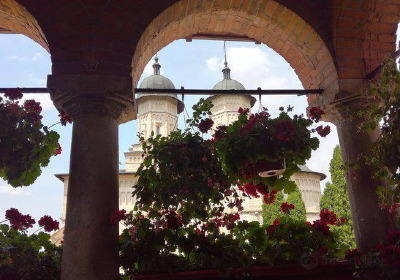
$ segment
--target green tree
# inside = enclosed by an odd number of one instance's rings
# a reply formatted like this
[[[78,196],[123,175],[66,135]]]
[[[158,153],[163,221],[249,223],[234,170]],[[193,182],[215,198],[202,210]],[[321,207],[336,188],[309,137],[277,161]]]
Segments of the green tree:
[[[296,207],[290,212],[289,216],[295,220],[299,221],[303,221],[306,222],[306,211],[304,201],[302,200],[301,193],[298,187],[296,187],[296,190],[288,195],[287,200],[287,204],[292,204]]]
[[[264,203],[263,206],[263,223],[268,225],[272,224],[275,219],[280,217],[287,216],[295,220],[302,221],[306,222],[306,214],[305,205],[301,197],[300,191],[297,187],[294,191],[287,196],[286,200],[282,192],[278,192],[276,199],[274,203],[268,205]],[[295,209],[291,210],[289,214],[282,212],[280,205],[285,202],[295,205]]]
[[[342,243],[342,244],[350,249],[355,248],[355,244],[352,220],[345,178],[342,159],[339,146],[336,146],[333,153],[333,157],[330,163],[330,171],[332,183],[328,182],[326,185],[320,204],[321,209],[327,208],[328,209],[335,212],[338,217],[343,217],[346,221],[344,225],[338,226],[331,226],[332,232],[337,232]]]

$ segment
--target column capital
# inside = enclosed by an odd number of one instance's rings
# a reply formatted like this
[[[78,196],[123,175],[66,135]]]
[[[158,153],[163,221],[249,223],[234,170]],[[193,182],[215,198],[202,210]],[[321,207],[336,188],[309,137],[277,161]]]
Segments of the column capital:
[[[48,75],[47,84],[52,99],[57,109],[67,112],[73,119],[77,119],[89,114],[105,115],[110,116],[122,123],[130,120],[136,118],[136,111],[134,105],[133,82],[130,76],[91,75]]]
[[[314,100],[307,109],[307,113],[311,107],[320,106],[326,113],[323,117],[323,121],[331,122],[338,125],[346,121],[357,119],[357,113],[363,108],[369,107],[380,102],[380,101],[371,94],[369,81],[361,79],[348,79],[344,80],[340,80],[337,87],[335,89],[329,89],[327,93],[324,92],[322,96]],[[326,98],[328,94],[330,98]],[[334,90],[335,93],[331,92]]]

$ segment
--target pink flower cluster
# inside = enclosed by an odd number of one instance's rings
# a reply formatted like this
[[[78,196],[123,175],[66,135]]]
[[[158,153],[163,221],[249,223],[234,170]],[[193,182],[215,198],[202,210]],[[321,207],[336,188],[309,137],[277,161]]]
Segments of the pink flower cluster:
[[[276,228],[280,225],[279,218],[276,218],[273,223],[272,225],[268,226],[266,230],[267,234],[268,235],[269,235],[275,232]]]
[[[328,125],[324,127],[321,125],[322,126],[318,126],[316,129],[317,133],[322,137],[325,137],[330,134],[330,126],[328,126]]]
[[[282,203],[280,207],[281,207],[282,212],[287,213],[291,213],[289,212],[295,208],[296,207],[292,204],[288,204],[287,202],[283,202],[285,203]]]
[[[34,219],[29,215],[25,215],[21,214],[18,210],[14,208],[10,208],[9,210],[6,210],[5,217],[9,222],[11,227],[12,228],[16,230],[23,231],[27,230],[28,228],[32,228],[35,223],[36,223]],[[58,230],[59,228],[59,222],[53,219],[50,216],[46,215],[39,219],[38,223],[40,227],[44,227],[45,232],[50,232],[54,230]]]
[[[218,217],[212,220],[213,225],[219,228],[224,226],[225,227],[229,230],[232,230],[236,225],[236,220],[237,222],[240,218],[240,217],[239,213],[229,214],[225,214],[223,217],[221,213],[217,213],[217,215]],[[210,226],[211,225],[207,225],[206,227]]]
[[[316,122],[320,122],[319,121],[325,113],[324,110],[322,110],[319,106],[317,107],[312,107],[309,112],[309,114],[310,118]]]
[[[207,133],[209,129],[213,126],[214,122],[209,118],[201,120],[198,126],[199,131],[203,133]]]
[[[118,210],[118,211],[110,215],[110,222],[112,225],[116,225],[121,221],[126,220],[128,217],[127,213],[126,215],[126,210]]]
[[[242,136],[246,134],[257,124],[263,125],[264,126],[269,117],[270,116],[268,112],[264,111],[265,112],[262,112],[250,115],[248,120],[246,124],[240,128],[239,133]]]
[[[57,148],[55,152],[55,156],[60,155],[62,151],[62,148],[60,144],[58,142],[57,144]]]
[[[29,215],[25,215],[21,214],[18,210],[14,208],[10,208],[9,210],[6,210],[5,218],[9,221],[12,228],[18,230],[25,230],[29,228],[32,228],[35,223],[35,220]]]
[[[23,96],[21,89],[17,88],[11,88],[6,90],[4,96],[9,99],[15,101],[13,100],[18,100],[22,98]]]
[[[283,141],[289,141],[295,133],[295,126],[292,121],[288,120],[280,120],[275,126],[275,136],[278,140]]]
[[[36,100],[26,100],[24,103],[25,115],[29,122],[33,123],[37,123],[40,122],[43,117],[41,116],[42,108],[40,105],[40,103],[35,101]]]
[[[44,227],[44,229],[46,232],[50,232],[54,230],[58,230],[59,228],[59,222],[51,218],[50,216],[46,215],[45,214],[38,222],[39,226]]]
[[[277,190],[272,190],[272,191],[267,194],[266,193],[263,197],[263,200],[265,204],[270,204],[274,203],[274,202],[276,198]]]
[[[60,118],[60,122],[62,126],[66,126],[67,123],[71,123],[70,124],[73,122],[72,118],[63,111],[60,111],[60,114],[58,115]]]
[[[241,185],[238,186],[239,190],[240,190],[248,195],[248,196],[258,198],[260,193],[262,195],[267,195],[269,194],[269,190],[268,186],[262,184],[254,185],[252,182]]]

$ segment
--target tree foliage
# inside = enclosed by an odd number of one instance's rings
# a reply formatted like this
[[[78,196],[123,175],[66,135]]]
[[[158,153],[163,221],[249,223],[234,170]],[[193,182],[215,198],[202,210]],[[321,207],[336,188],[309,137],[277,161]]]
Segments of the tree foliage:
[[[275,202],[271,204],[263,204],[263,223],[266,225],[271,225],[275,219],[280,218],[287,216],[296,221],[300,221],[305,222],[306,220],[306,212],[305,205],[301,197],[300,189],[297,186],[295,190],[286,197],[286,200],[282,192],[278,192]],[[287,202],[288,204],[292,204],[296,207],[289,212],[291,213],[285,214],[280,207],[283,202]]]
[[[336,146],[333,153],[333,157],[330,163],[330,171],[332,183],[327,183],[320,203],[321,209],[326,208],[336,213],[339,217],[343,217],[347,222],[339,228],[336,226],[331,226],[333,232],[337,232],[339,234],[340,240],[343,244],[349,248],[355,248],[354,234],[348,195],[343,167],[343,164],[339,146]]]

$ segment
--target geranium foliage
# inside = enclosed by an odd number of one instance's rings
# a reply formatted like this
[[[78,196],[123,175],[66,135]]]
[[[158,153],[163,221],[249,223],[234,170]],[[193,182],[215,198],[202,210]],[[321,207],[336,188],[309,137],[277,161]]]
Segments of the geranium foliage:
[[[41,173],[41,168],[47,166],[51,157],[55,154],[58,147],[59,136],[57,132],[50,130],[42,124],[42,117],[41,113],[42,109],[39,103],[33,100],[25,100],[22,104],[18,101],[22,97],[22,93],[17,89],[12,89],[5,93],[4,98],[0,97],[0,177],[5,180],[14,187],[31,185]]]

